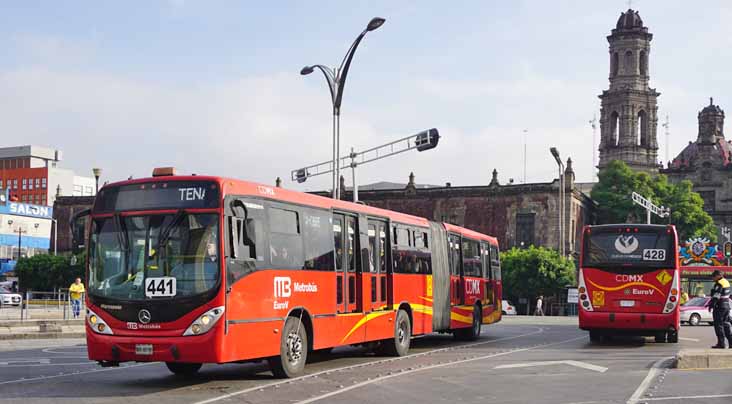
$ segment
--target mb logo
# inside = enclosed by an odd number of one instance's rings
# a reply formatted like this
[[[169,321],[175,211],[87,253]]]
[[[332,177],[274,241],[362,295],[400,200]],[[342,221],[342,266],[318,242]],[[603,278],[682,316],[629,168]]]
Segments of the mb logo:
[[[275,298],[280,297],[286,298],[291,296],[291,279],[288,277],[274,277],[274,294]]]

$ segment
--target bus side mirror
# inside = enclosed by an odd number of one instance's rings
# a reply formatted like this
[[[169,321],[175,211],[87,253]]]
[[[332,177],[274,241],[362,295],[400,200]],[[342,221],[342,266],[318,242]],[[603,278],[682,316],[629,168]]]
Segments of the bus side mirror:
[[[90,209],[85,209],[72,216],[70,223],[70,227],[72,238],[72,244],[71,248],[74,255],[80,254],[86,248],[86,218],[90,215],[91,211]]]

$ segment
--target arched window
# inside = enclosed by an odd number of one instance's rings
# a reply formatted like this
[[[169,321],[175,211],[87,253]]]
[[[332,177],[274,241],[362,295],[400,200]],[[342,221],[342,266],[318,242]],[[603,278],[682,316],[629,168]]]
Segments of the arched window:
[[[610,145],[618,146],[619,142],[619,115],[617,112],[613,111],[610,118]]]
[[[611,62],[611,77],[613,77],[617,76],[618,72],[619,64],[619,57],[617,52],[612,53]]]
[[[644,76],[647,75],[647,68],[648,60],[647,55],[645,51],[641,51],[639,55],[639,60],[640,74]]]
[[[648,143],[647,114],[642,110],[638,112],[637,127],[637,145],[644,146],[648,146],[649,142]]]
[[[633,55],[632,51],[628,50],[625,54],[624,59],[624,66],[625,74],[628,75],[635,74],[635,69]]]

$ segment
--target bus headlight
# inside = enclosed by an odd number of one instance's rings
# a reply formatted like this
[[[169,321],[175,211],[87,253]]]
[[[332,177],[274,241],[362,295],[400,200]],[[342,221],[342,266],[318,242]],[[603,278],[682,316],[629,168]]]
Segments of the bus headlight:
[[[224,313],[224,306],[220,306],[212,309],[206,312],[197,318],[186,330],[182,336],[200,335],[204,334],[209,331],[218,321],[222,317]]]
[[[113,335],[112,329],[108,325],[104,320],[91,310],[87,308],[87,322],[91,329],[93,331],[100,334]]]

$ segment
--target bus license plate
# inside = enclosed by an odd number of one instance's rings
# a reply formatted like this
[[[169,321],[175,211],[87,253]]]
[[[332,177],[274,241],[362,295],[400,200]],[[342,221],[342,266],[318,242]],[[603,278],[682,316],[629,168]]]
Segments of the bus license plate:
[[[631,300],[621,300],[620,302],[620,306],[623,307],[631,307],[635,306],[635,301]]]
[[[151,344],[136,344],[135,347],[135,351],[137,355],[152,355],[153,353],[153,345]]]

